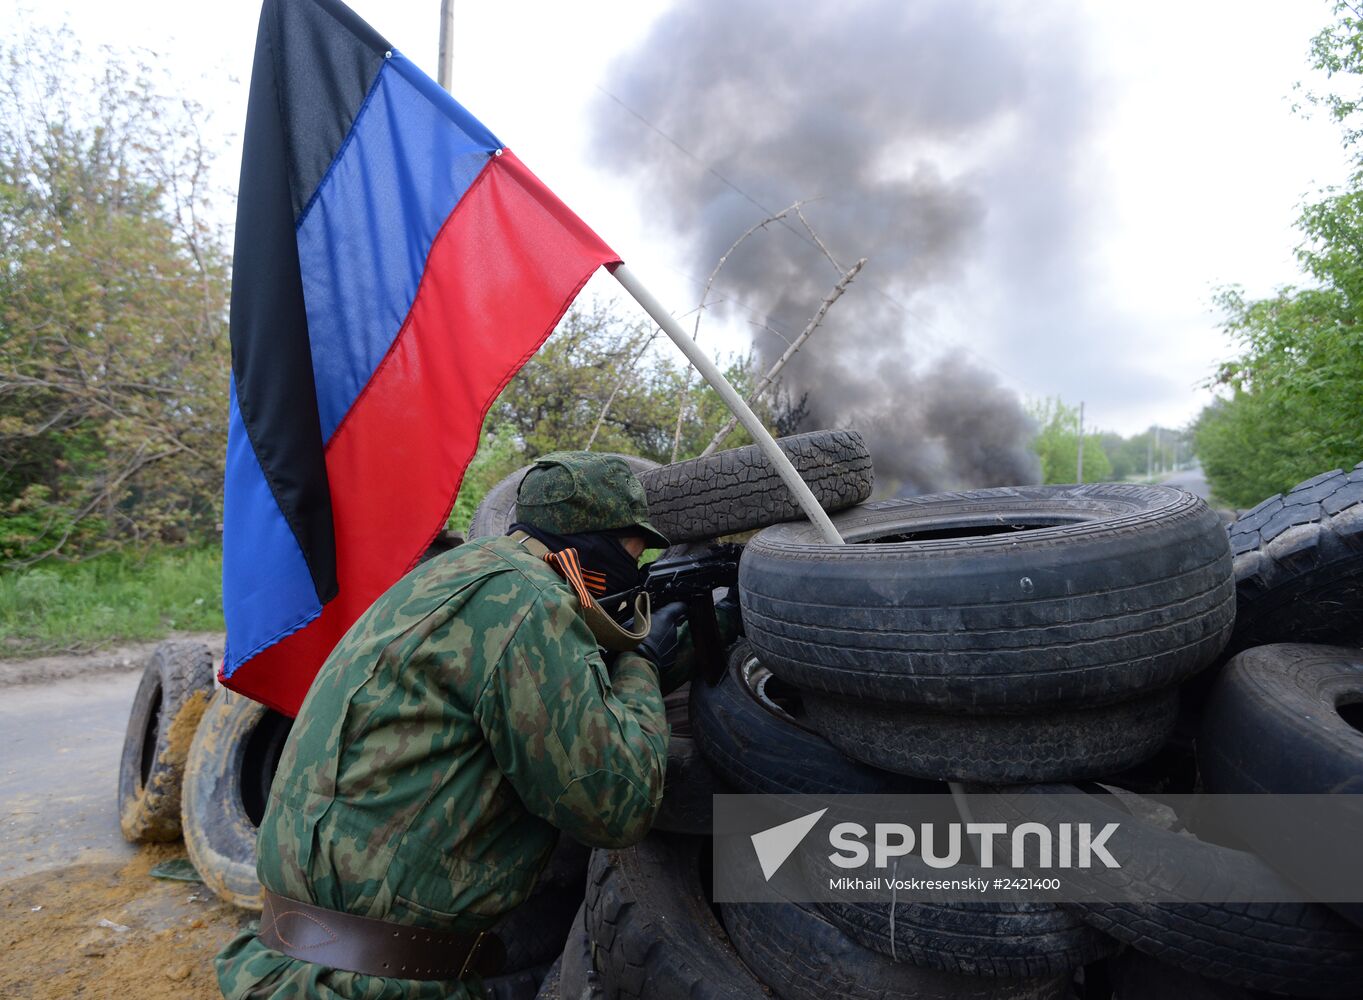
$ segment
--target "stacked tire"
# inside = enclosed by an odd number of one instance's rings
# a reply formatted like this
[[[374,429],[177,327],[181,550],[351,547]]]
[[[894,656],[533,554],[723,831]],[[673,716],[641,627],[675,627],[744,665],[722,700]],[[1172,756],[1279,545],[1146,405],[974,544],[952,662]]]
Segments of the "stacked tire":
[[[1001,489],[937,495],[863,505],[834,519],[848,545],[825,544],[804,523],[780,526],[758,534],[743,555],[740,584],[745,625],[762,661],[772,672],[800,688],[813,723],[847,754],[870,764],[922,778],[989,783],[1087,779],[1115,773],[1153,756],[1169,736],[1177,714],[1177,685],[1213,661],[1232,633],[1235,605],[1229,544],[1217,517],[1200,499],[1169,487],[1114,485]]]
[[[1163,996],[1213,1000],[1363,996],[1363,906],[1304,902],[1218,903],[1216,899],[1293,899],[1301,844],[1258,828],[1221,829],[1173,814],[1141,791],[1363,793],[1363,468],[1326,473],[1258,506],[1226,529],[1201,500],[1173,488],[1119,484],[979,490],[870,503],[871,460],[854,432],[817,432],[781,442],[849,544],[829,546],[805,523],[756,448],[661,468],[634,458],[657,523],[679,545],[752,530],[739,569],[745,637],[731,648],[717,684],[698,680],[666,699],[671,738],[663,805],[651,836],[630,849],[590,851],[564,843],[531,900],[502,926],[516,969],[485,984],[493,998],[805,999],[818,997],[1132,1000]],[[1069,902],[712,903],[708,895],[712,794],[729,791],[768,795],[939,794],[956,782],[1049,793],[1050,821],[1120,822],[1142,848],[1105,886]],[[211,695],[199,652],[167,647],[148,667],[125,747],[119,806],[130,838],[174,838],[179,816],[192,857],[218,893],[248,907],[254,900],[254,830],[289,721],[226,691]],[[503,533],[513,522],[522,470],[495,486],[475,516],[470,536]],[[1313,831],[1345,856],[1363,840],[1363,806],[1340,828]],[[184,763],[184,720],[204,714]],[[806,851],[798,863],[819,878],[821,856]],[[901,857],[901,876],[924,862]]]
[[[1211,793],[1341,796],[1329,822],[1313,831],[1312,841],[1333,857],[1352,857],[1363,837],[1363,481],[1362,462],[1349,471],[1337,469],[1309,478],[1285,493],[1268,498],[1229,525],[1237,593],[1237,617],[1227,662],[1196,688],[1196,760],[1201,786]],[[1304,883],[1309,877],[1299,839],[1283,828],[1237,823],[1234,835],[1288,878]],[[1334,904],[1334,910],[1363,928],[1363,901]]]
[[[833,517],[847,546],[825,546],[805,523],[768,528],[749,542],[741,564],[740,588],[747,638],[734,646],[719,684],[690,686],[690,739],[711,768],[711,786],[758,794],[942,793],[953,780],[1067,793],[1052,821],[1121,819],[1142,849],[1106,892],[1065,904],[935,903],[708,904],[703,892],[708,851],[705,839],[655,834],[633,849],[594,853],[583,918],[544,997],[980,997],[1189,998],[1350,997],[1363,996],[1363,934],[1342,914],[1316,903],[1169,903],[1196,882],[1203,898],[1291,898],[1293,890],[1266,860],[1286,845],[1232,845],[1196,835],[1156,802],[1122,787],[1163,767],[1182,686],[1215,665],[1235,626],[1236,586],[1227,532],[1204,503],[1181,491],[1158,487],[1108,485],[976,491],[866,504]],[[1291,760],[1312,761],[1303,792],[1363,781],[1363,746],[1353,742],[1363,718],[1363,657],[1316,648],[1245,653],[1223,672],[1207,715],[1197,757],[1208,786],[1240,791],[1251,781],[1292,791]],[[1245,674],[1253,660],[1330,662],[1304,682],[1300,671],[1247,695]],[[1288,742],[1287,757],[1253,739],[1256,728],[1284,730],[1288,718],[1318,717],[1334,709],[1324,750],[1318,726]]]
[[[721,904],[724,925],[749,967],[781,997],[860,996],[1027,998],[1067,997],[1073,971],[1112,952],[1112,942],[1057,906],[968,903],[949,905],[906,903],[895,906],[789,904]],[[880,769],[844,755],[811,724],[802,693],[769,671],[750,639],[732,647],[726,673],[716,686],[692,684],[691,719],[696,741],[722,780],[745,792],[771,795],[938,794],[947,790],[942,783]],[[804,859],[807,867],[818,856],[809,853]]]
[[[708,541],[722,536],[744,533],[804,516],[783,482],[757,446],[751,445],[665,466],[632,456],[621,456],[638,476],[647,496],[651,521],[674,545]],[[822,430],[781,438],[777,442],[825,510],[834,512],[854,506],[870,497],[874,479],[871,457],[860,434],[850,430]],[[521,481],[532,466],[525,466],[491,487],[470,521],[469,538],[503,535],[516,520],[516,498]]]

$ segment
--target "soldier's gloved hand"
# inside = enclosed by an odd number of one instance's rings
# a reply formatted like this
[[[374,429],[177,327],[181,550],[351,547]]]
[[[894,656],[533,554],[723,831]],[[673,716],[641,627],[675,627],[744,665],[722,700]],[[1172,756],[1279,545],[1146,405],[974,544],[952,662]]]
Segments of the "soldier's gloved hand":
[[[742,619],[737,587],[730,587],[722,599],[715,603],[716,618],[722,642],[726,648],[745,634]]]
[[[681,602],[672,602],[652,612],[650,632],[635,651],[653,663],[661,676],[666,674],[675,663],[679,645],[679,627],[686,617],[686,605]]]

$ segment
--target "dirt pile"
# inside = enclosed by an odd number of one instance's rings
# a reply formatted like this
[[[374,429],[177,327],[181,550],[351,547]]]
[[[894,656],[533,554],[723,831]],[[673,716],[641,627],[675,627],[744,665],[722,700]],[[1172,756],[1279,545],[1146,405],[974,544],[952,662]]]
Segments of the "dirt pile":
[[[216,1000],[220,997],[212,965],[213,956],[251,916],[219,902],[201,885],[151,879],[149,869],[160,861],[184,855],[182,844],[143,847],[131,862],[77,865],[55,868],[0,883],[0,996],[17,1000],[55,1000],[69,998],[116,998],[122,1000]]]

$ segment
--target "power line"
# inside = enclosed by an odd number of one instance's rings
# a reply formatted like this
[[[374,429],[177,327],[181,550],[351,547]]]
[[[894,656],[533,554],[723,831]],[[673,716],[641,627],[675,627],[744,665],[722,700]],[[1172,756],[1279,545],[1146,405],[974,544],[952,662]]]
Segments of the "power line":
[[[598,84],[597,89],[644,125],[702,168],[756,207],[768,215],[775,214],[734,183],[696,155],[692,153],[671,136],[624,102],[618,97]]]

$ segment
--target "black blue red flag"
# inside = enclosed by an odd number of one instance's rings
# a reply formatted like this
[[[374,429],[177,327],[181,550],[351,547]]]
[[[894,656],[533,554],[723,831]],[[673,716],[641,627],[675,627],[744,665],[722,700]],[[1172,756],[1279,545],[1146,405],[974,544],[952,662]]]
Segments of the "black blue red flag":
[[[294,715],[324,658],[362,611],[414,564],[446,521],[488,410],[500,390],[541,345],[595,269],[619,259],[484,126],[347,7],[334,0],[265,0],[250,89],[238,207],[231,313],[232,375],[224,517],[224,605],[229,641],[220,679],[228,687]]]

